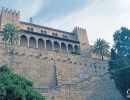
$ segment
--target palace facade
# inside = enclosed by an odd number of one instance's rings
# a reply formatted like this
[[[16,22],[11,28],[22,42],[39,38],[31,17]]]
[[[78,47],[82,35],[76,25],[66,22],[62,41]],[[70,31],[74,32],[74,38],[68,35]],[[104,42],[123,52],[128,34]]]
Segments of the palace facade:
[[[21,31],[19,35],[20,39],[18,45],[14,45],[14,52],[12,64],[12,68],[15,73],[25,77],[30,80],[34,81],[34,88],[47,98],[47,100],[125,100],[116,88],[114,81],[110,78],[109,71],[108,59],[106,60],[96,59],[100,57],[94,58],[95,56],[91,55],[91,47],[89,44],[87,35],[86,30],[78,27],[75,27],[72,32],[67,32],[62,30],[50,28],[32,23],[32,21],[28,22],[24,22],[20,20],[20,12],[18,11],[6,8],[2,8],[0,19],[0,31],[8,23],[14,23],[19,27]],[[12,61],[8,52],[10,47],[13,47],[9,44],[4,43],[0,39],[0,64],[6,64]]]
[[[13,23],[17,25],[22,31],[19,35],[20,39],[19,44],[21,46],[25,46],[30,47],[41,50],[54,51],[66,53],[73,53],[71,52],[77,53],[86,54],[87,51],[89,51],[89,47],[90,48],[87,36],[86,30],[78,27],[75,27],[73,31],[72,32],[68,32],[57,29],[55,29],[39,25],[34,24],[31,22],[24,22],[20,20],[20,11],[18,11],[6,8],[3,7],[1,12],[0,21],[0,30],[1,28],[1,31],[5,24],[9,23]]]

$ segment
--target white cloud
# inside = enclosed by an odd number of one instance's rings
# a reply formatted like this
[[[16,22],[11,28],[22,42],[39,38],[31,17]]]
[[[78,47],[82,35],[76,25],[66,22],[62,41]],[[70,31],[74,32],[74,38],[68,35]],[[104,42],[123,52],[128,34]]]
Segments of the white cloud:
[[[78,10],[68,15],[62,16],[57,17],[57,19],[51,21],[45,24],[46,25],[51,27],[65,30],[70,31],[77,25],[78,26],[86,29],[87,31],[88,36],[90,43],[92,45],[94,40],[95,42],[96,38],[103,38],[108,41],[108,42],[112,44],[113,38],[112,40],[114,31],[118,29],[122,26],[126,26],[126,27],[130,28],[130,15],[129,11],[130,7],[130,0],[91,0],[91,1],[89,0],[89,4],[90,5],[86,4],[87,6],[83,9]]]
[[[16,8],[20,10],[21,14],[21,20],[26,20],[30,18],[30,17],[34,17],[35,16],[41,11],[44,6],[45,2],[44,1],[46,0],[18,0],[16,6]]]

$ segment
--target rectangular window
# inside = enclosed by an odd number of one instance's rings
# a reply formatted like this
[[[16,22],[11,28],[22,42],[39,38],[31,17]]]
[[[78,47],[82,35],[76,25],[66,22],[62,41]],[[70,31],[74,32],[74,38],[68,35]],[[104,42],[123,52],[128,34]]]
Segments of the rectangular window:
[[[52,33],[52,36],[58,36],[58,34],[56,33]]]
[[[67,38],[67,35],[63,34],[62,36],[63,38]]]

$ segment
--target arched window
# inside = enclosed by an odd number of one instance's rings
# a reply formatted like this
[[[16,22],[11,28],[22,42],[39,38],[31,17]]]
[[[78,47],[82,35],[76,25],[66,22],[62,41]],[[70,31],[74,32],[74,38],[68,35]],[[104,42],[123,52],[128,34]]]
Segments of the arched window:
[[[27,30],[30,31],[31,30],[30,27],[27,27]]]
[[[47,34],[47,31],[44,31],[44,34]]]
[[[62,52],[67,52],[67,48],[65,43],[61,43],[61,46]]]
[[[56,40],[54,43],[54,50],[56,51],[60,51],[60,46],[58,42]]]
[[[68,44],[68,49],[69,53],[73,52],[73,46],[70,44]]]
[[[52,42],[49,40],[47,40],[46,43],[46,49],[51,51],[52,49]]]
[[[27,39],[28,38],[24,35],[23,34],[20,38],[20,46],[28,46]]]
[[[43,30],[41,30],[41,33],[43,33]]]
[[[75,44],[74,49],[76,53],[80,53],[79,47],[76,45]]]
[[[33,32],[33,28],[31,28],[31,32]]]
[[[39,40],[38,38],[38,49],[42,50],[46,49],[45,48],[44,40],[40,38]]]
[[[29,40],[29,46],[35,48],[36,48],[36,39],[34,37],[30,37]]]

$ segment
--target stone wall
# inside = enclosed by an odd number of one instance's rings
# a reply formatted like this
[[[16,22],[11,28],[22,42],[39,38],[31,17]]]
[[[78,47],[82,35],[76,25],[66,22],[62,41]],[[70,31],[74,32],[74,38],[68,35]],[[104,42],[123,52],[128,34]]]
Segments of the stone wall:
[[[57,87],[59,88],[54,89],[50,88],[48,89],[43,88],[45,89],[39,89],[39,90],[42,94],[43,95],[47,97],[47,100],[125,100],[119,93],[116,89],[114,85],[114,82],[111,80],[110,80],[108,75],[103,75],[105,76],[92,77],[87,79],[74,84],[68,84]]]
[[[66,54],[56,52],[48,51],[42,51],[31,48],[16,46],[14,46],[14,50],[15,52],[13,58],[13,68],[16,73],[26,77],[27,78],[33,81],[34,81],[34,85],[37,90],[39,90],[39,92],[47,97],[47,100],[123,100],[123,99],[117,90],[114,84],[113,80],[110,79],[108,72],[108,65],[107,61],[104,61],[91,58],[87,58],[83,57],[80,55],[74,55],[66,53]],[[6,45],[1,43],[0,46],[0,62],[4,63],[8,63],[10,58],[9,59],[8,52],[11,47],[10,45]]]

